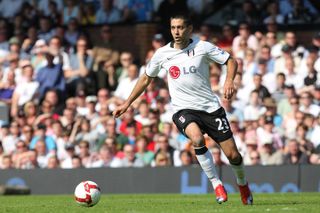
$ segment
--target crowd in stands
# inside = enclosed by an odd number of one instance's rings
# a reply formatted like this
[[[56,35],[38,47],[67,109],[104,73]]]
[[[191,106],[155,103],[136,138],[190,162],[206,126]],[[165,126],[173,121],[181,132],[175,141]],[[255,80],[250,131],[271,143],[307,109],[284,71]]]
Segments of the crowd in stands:
[[[178,131],[172,120],[172,110],[165,72],[161,72],[123,116],[118,119],[112,118],[112,111],[128,97],[139,76],[144,73],[146,65],[156,50],[168,42],[162,33],[155,34],[152,39],[152,48],[142,60],[129,51],[121,51],[113,41],[112,23],[127,22],[166,21],[175,8],[183,8],[200,14],[212,0],[202,1],[196,8],[193,1],[166,0],[162,1],[125,0],[119,1],[105,0],[101,1],[95,0],[78,1],[66,0],[47,0],[37,1],[1,0],[0,5],[0,95],[0,169],[62,168],[67,169],[76,168],[166,166],[187,166],[197,163],[191,141]],[[219,33],[213,33],[209,25],[204,24],[194,33],[193,38],[209,41],[231,53],[238,63],[238,68],[235,79],[237,91],[232,100],[228,101],[222,98],[221,94],[226,73],[225,67],[212,63],[210,71],[210,81],[213,91],[221,97],[221,104],[226,110],[236,143],[243,157],[245,165],[320,164],[320,32],[316,34],[308,41],[299,41],[295,32],[278,30],[277,25],[302,15],[310,20],[317,20],[316,9],[309,1],[284,0],[282,1],[259,1],[268,3],[268,14],[263,16],[250,12],[243,14],[243,20],[237,25],[224,24]],[[206,143],[218,166],[229,163],[216,143],[206,135]],[[100,43],[94,44],[84,26],[99,23]],[[257,20],[266,26],[266,30],[252,32],[252,26]],[[286,15],[281,9],[281,5],[289,2],[292,10],[286,7]],[[243,6],[250,4],[255,1],[244,1]]]

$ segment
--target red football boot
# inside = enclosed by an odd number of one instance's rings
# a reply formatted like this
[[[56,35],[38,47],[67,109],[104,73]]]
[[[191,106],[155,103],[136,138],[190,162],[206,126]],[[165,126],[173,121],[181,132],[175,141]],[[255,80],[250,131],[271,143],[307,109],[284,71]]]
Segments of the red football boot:
[[[226,202],[228,198],[227,195],[227,193],[223,185],[219,184],[221,185],[218,185],[215,189],[216,199],[217,203],[221,204],[222,202]]]
[[[252,205],[253,203],[253,197],[249,188],[248,183],[246,185],[242,186],[238,185],[239,189],[242,202],[245,205]]]

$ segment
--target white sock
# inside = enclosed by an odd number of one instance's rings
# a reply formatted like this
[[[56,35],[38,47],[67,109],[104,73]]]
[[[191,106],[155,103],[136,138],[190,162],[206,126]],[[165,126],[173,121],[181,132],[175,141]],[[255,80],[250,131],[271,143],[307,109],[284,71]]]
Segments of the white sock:
[[[237,184],[243,186],[247,184],[247,181],[245,175],[244,169],[243,162],[239,165],[234,165],[230,164],[234,173],[236,177]]]
[[[222,184],[222,183],[217,174],[214,163],[213,158],[211,154],[206,147],[202,147],[200,148],[195,148],[196,152],[196,156],[198,160],[200,165],[207,176],[212,183],[214,190],[218,185]],[[205,153],[201,154],[200,155],[198,150],[202,150],[204,152],[205,150]]]

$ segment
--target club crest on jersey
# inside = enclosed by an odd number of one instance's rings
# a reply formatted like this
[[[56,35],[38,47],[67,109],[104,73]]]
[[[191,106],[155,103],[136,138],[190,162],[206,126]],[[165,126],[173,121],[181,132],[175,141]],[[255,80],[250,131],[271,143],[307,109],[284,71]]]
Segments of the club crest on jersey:
[[[195,53],[194,49],[190,50],[187,50],[187,54],[190,58],[191,57],[195,55]]]
[[[170,76],[174,79],[176,79],[180,76],[180,72],[181,73],[179,68],[176,66],[171,66],[169,69]]]
[[[187,120],[182,116],[180,116],[179,119],[180,122],[183,123]]]

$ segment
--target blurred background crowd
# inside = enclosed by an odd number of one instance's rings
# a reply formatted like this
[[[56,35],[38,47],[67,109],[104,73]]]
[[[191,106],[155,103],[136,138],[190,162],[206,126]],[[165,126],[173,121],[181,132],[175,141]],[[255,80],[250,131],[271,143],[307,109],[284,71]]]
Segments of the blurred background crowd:
[[[144,73],[146,65],[156,50],[170,41],[168,24],[170,15],[180,10],[189,11],[195,26],[193,37],[211,42],[231,53],[239,64],[235,80],[237,92],[230,102],[221,98],[221,103],[225,109],[238,147],[244,158],[244,165],[320,164],[320,32],[315,32],[308,40],[299,40],[295,32],[290,30],[279,30],[279,26],[290,25],[306,26],[319,23],[320,4],[313,0],[235,1],[225,2],[217,0],[85,0],[81,1],[67,0],[0,0],[0,169],[69,168],[187,166],[197,163],[190,141],[177,130],[171,119],[173,113],[168,90],[166,74],[163,70],[147,89],[121,118],[115,120],[111,115],[113,109],[128,97],[139,76]],[[144,59],[113,42],[118,35],[112,31],[116,25],[135,25],[141,23],[156,23],[159,31],[153,35]],[[226,74],[225,67],[212,63],[210,67],[210,81],[214,92],[220,96]],[[218,166],[229,164],[216,143],[206,136],[206,143]],[[92,26],[99,31],[98,41],[92,40]]]

